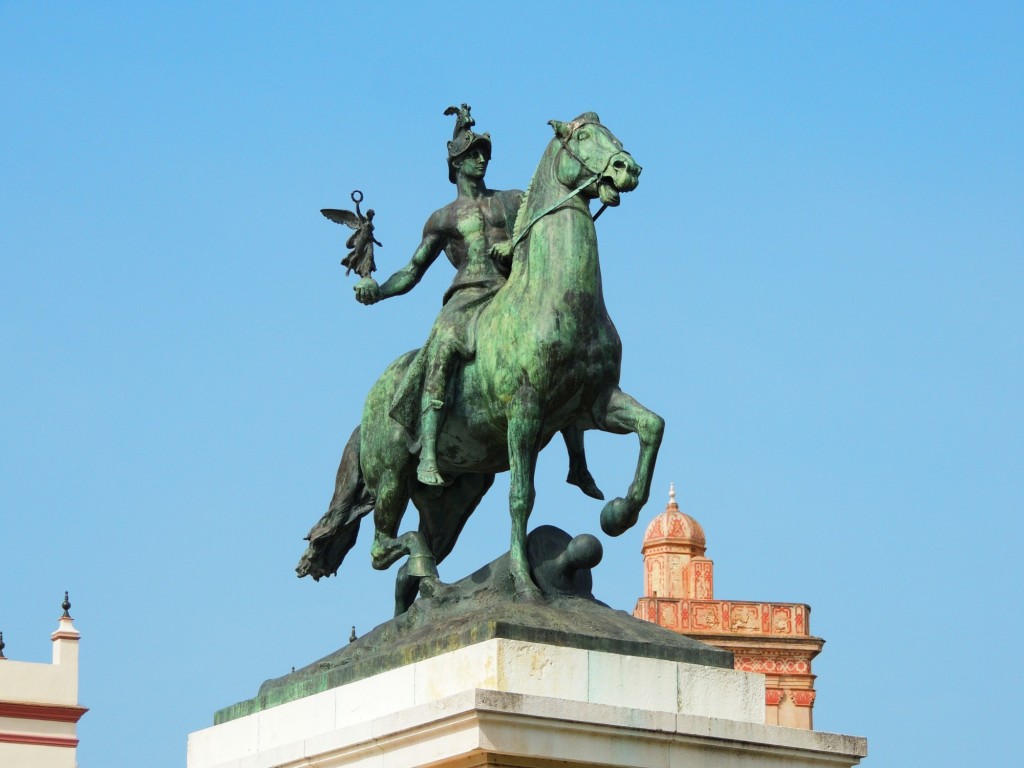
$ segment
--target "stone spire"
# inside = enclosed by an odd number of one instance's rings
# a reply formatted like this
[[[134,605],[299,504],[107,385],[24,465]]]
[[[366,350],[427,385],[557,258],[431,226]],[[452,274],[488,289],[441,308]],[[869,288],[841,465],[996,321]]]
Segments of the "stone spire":
[[[53,643],[52,660],[54,664],[70,664],[77,668],[78,660],[78,646],[80,638],[80,634],[74,626],[69,612],[71,605],[68,598],[69,593],[65,592],[62,604],[63,613],[58,620],[58,628],[50,635]]]

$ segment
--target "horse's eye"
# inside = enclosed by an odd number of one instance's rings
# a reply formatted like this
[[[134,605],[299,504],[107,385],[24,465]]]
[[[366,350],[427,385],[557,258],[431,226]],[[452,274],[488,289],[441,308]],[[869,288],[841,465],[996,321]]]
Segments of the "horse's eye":
[[[585,131],[580,131],[582,132],[577,133],[577,140],[580,141],[587,140],[585,139],[589,138],[589,133]]]

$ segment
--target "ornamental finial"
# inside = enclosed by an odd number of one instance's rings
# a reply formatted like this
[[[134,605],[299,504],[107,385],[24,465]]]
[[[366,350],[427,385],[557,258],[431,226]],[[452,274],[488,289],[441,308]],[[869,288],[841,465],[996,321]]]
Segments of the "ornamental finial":
[[[61,618],[71,618],[69,611],[71,606],[68,595],[68,591],[65,591],[64,596],[63,602],[61,606],[64,612]]]
[[[669,499],[669,506],[678,506],[676,500],[676,494],[675,489],[674,482],[670,482]]]

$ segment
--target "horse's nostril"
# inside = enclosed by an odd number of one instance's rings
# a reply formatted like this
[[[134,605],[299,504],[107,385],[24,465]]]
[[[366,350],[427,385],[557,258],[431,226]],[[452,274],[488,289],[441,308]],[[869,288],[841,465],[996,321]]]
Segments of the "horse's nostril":
[[[622,170],[626,168],[626,163],[621,160],[617,160],[613,163],[613,167],[618,170]]]

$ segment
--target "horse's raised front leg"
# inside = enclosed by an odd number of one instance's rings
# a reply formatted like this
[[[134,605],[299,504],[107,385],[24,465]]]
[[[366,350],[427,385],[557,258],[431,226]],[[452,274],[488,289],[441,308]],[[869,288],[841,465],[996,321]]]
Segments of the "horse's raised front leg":
[[[579,425],[573,424],[561,431],[567,450],[569,462],[569,469],[566,482],[580,488],[584,494],[594,499],[603,500],[604,496],[588,469],[586,458],[584,442],[584,431]]]
[[[620,535],[636,523],[640,511],[648,499],[655,465],[664,430],[664,419],[646,408],[616,387],[612,390],[595,420],[598,428],[618,434],[637,433],[640,443],[640,451],[635,475],[625,498],[615,498],[605,505],[601,514],[601,526],[605,533],[614,536]]]
[[[530,577],[526,546],[527,523],[533,507],[535,496],[534,476],[539,448],[539,438],[541,427],[540,409],[536,392],[531,388],[523,385],[509,406],[508,435],[508,447],[511,479],[509,500],[511,518],[510,571],[514,584],[515,600],[539,600],[541,593]]]

